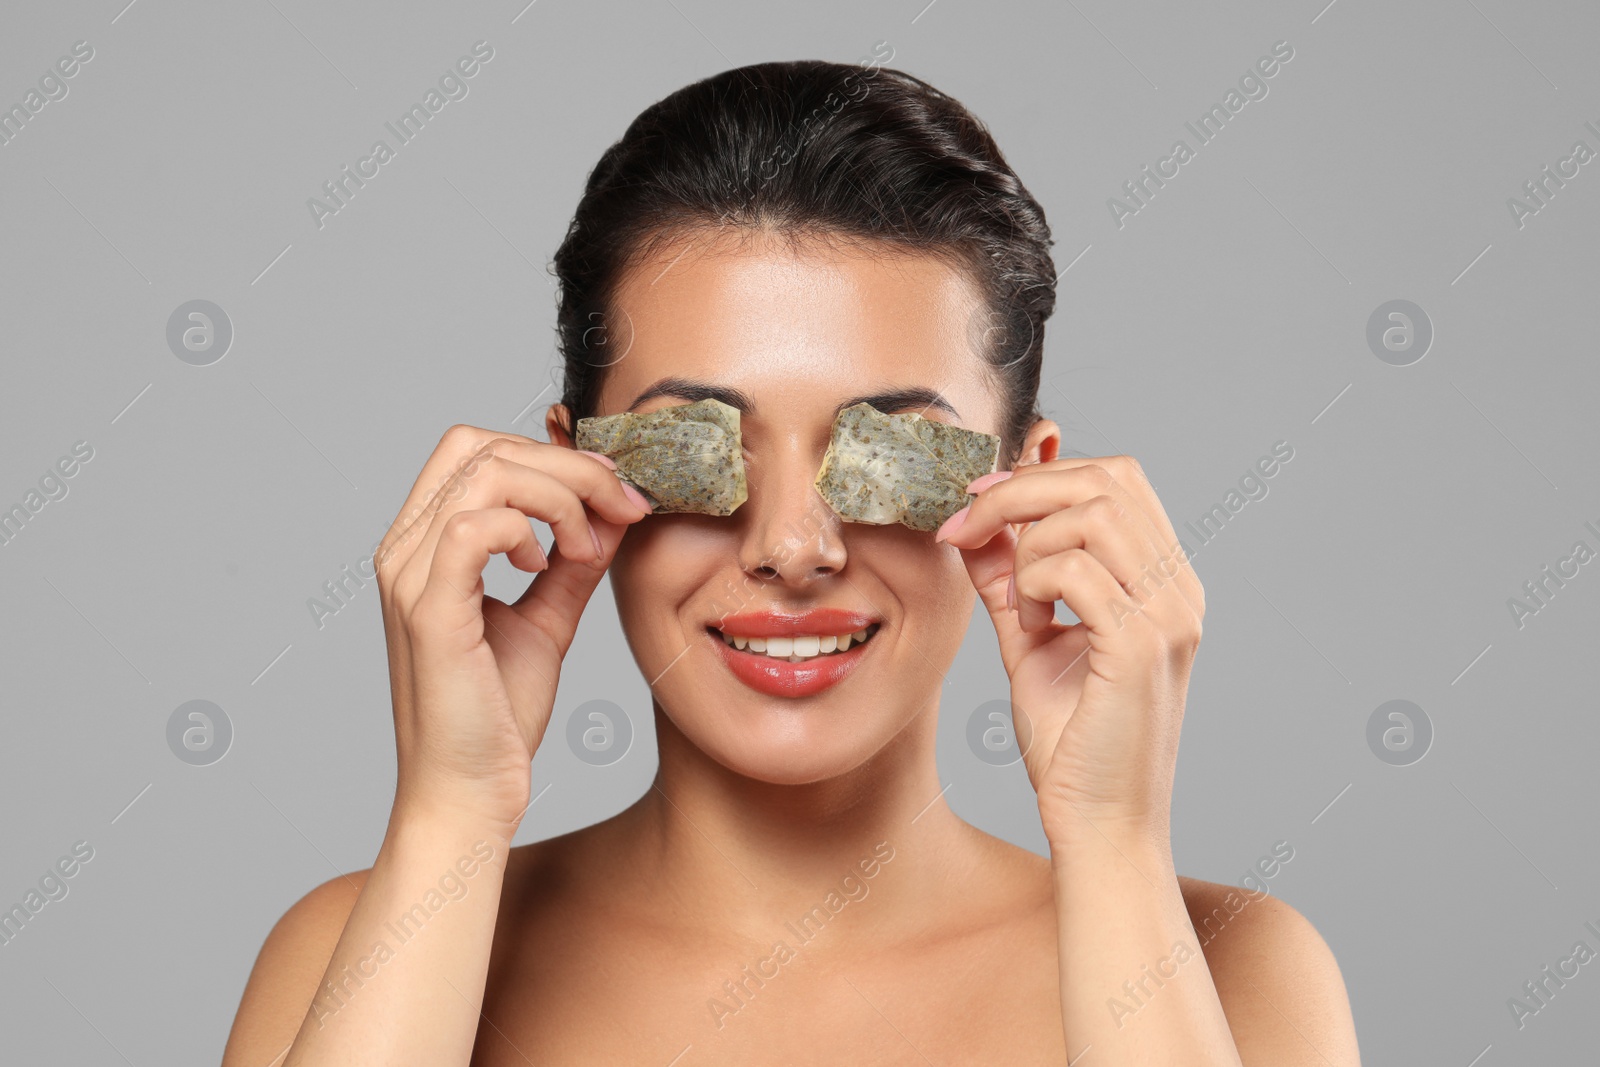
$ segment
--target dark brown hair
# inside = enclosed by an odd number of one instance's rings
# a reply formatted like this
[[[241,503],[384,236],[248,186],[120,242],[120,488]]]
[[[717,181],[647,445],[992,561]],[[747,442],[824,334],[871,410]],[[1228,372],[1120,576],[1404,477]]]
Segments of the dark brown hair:
[[[592,172],[553,265],[559,284],[558,337],[564,361],[563,401],[574,420],[595,414],[605,367],[614,359],[604,348],[608,303],[626,271],[671,238],[697,228],[772,229],[793,239],[821,236],[944,256],[968,270],[985,296],[985,310],[969,334],[1005,391],[1000,466],[1010,467],[1037,412],[1044,324],[1054,309],[1056,273],[1049,248],[1053,244],[1043,210],[1014,174],[986,127],[959,102],[920,79],[894,68],[810,60],[768,62],[732,69],[683,87],[644,110],[603,154]]]

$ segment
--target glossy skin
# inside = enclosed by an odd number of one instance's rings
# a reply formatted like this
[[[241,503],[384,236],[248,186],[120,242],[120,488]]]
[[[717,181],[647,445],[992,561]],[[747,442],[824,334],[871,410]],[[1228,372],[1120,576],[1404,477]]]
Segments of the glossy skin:
[[[935,258],[810,243],[798,255],[766,237],[720,243],[702,232],[632,272],[621,294],[599,414],[625,410],[639,393],[670,374],[741,391],[752,405],[741,419],[751,497],[732,517],[644,515],[600,461],[571,451],[567,411],[551,407],[547,443],[466,427],[452,429],[424,471],[380,563],[401,769],[393,818],[375,867],[319,886],[288,911],[264,946],[234,1024],[224,1067],[285,1063],[571,1064],[575,1063],[1065,1063],[1106,1064],[1356,1064],[1355,1036],[1339,970],[1318,933],[1286,903],[1175,875],[1166,831],[1179,724],[1205,602],[1150,485],[1127,457],[1062,461],[1054,422],[1033,425],[1013,476],[986,479],[973,506],[939,535],[839,521],[811,488],[837,406],[860,396],[917,386],[938,391],[956,413],[919,401],[884,407],[996,433],[1000,414],[994,380],[968,345],[977,296],[962,274]],[[526,762],[543,737],[565,644],[607,561],[628,646],[653,695],[661,765],[654,787],[622,814],[573,834],[511,850],[508,843],[532,794]],[[1029,710],[1028,770],[1052,852],[1047,860],[975,830],[946,805],[933,755],[939,693],[978,599],[993,623],[1016,704]],[[864,609],[883,621],[860,667],[839,685],[798,701],[756,693],[729,674],[705,629],[723,611],[822,606]],[[332,1015],[308,1006],[319,989],[478,840],[494,853],[453,900]],[[1107,1009],[1122,984],[1184,943],[1220,908],[1227,924],[1125,1019]],[[483,599],[474,577],[494,551],[540,576],[517,606]],[[427,487],[488,444],[459,497],[412,522]],[[558,549],[539,552],[522,512],[553,521]],[[1166,576],[1130,602],[1124,580],[1147,567]],[[1087,625],[1054,622],[1054,600],[1063,599]],[[639,412],[697,398],[679,393],[642,402]],[[820,905],[809,940],[791,925]]]

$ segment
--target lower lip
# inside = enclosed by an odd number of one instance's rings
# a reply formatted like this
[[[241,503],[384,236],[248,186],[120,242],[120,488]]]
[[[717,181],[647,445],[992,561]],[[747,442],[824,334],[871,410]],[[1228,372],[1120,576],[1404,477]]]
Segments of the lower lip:
[[[822,691],[842,681],[861,661],[867,644],[854,645],[845,652],[828,654],[800,662],[737,650],[716,633],[707,631],[707,636],[715,645],[732,673],[747,686],[762,693],[782,697],[805,697]],[[875,635],[866,644],[875,641]]]

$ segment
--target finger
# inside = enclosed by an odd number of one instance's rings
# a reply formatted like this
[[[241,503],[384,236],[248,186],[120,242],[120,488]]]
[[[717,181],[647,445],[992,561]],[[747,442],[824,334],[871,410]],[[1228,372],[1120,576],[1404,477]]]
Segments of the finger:
[[[1125,624],[1128,618],[1138,614],[1138,608],[1106,565],[1085,549],[1070,549],[1033,562],[1014,573],[1018,624],[1025,633],[1039,631],[1056,625],[1054,604],[1059,599],[1093,632],[1105,635],[1113,634]]]
[[[398,574],[417,551],[435,516],[452,504],[462,502],[493,458],[498,457],[550,473],[575,488],[595,509],[615,521],[626,521],[650,511],[648,503],[615,475],[615,464],[608,458],[514,435],[497,433],[459,424],[448,430],[421,472],[404,506],[381,543],[375,557],[390,574]],[[473,497],[469,505],[484,506],[485,497]]]
[[[1018,538],[1010,528],[1006,526],[1001,533],[975,548],[958,550],[972,583],[1000,633],[1002,645],[1016,632],[1015,616],[1007,602],[1007,589],[1014,570],[1015,554]]]
[[[1008,589],[1011,585],[1014,568],[1017,535],[1007,526],[1001,533],[977,548],[957,550],[995,629],[1002,661],[1008,674],[1013,671],[1019,659],[1039,643],[1039,639],[1022,632],[1017,614],[1008,603]]]
[[[471,463],[473,457],[483,445],[497,438],[537,444],[532,439],[464,424],[456,424],[447,429],[420,471],[405,501],[387,531],[374,558],[390,564],[390,571],[397,573],[414,549],[414,543],[402,553],[395,544],[430,510],[431,503],[452,481],[456,473]]]
[[[457,512],[443,522],[438,544],[429,557],[430,568],[415,607],[416,631],[437,640],[446,639],[457,648],[473,648],[483,637],[483,570],[492,554],[505,553],[509,561],[524,571],[538,571],[548,564],[525,515],[511,507]]]
[[[1169,516],[1142,466],[1134,457],[1127,454],[1103,457],[1058,459],[1032,466],[1048,469],[1067,469],[1092,463],[1105,468],[1116,482],[1128,492],[1143,510],[1157,531],[1165,568],[1169,570],[1175,565],[1180,571],[1176,580],[1193,610],[1201,616],[1204,611],[1204,592],[1198,576],[1194,571]]]
[[[535,471],[558,482],[562,490],[558,497],[572,493],[612,521],[631,522],[650,512],[648,502],[614,476],[614,464],[604,457],[540,443],[526,445],[504,438],[490,439],[471,457],[394,547],[409,546],[412,553],[424,553],[431,540],[428,536],[439,516],[474,507],[521,505],[537,487],[550,484],[526,472]],[[596,559],[599,551],[587,555],[578,533],[580,526],[568,507],[569,524],[564,549],[571,558]],[[546,516],[530,509],[532,516],[548,521]],[[559,538],[563,532],[553,529]]]
[[[539,628],[555,641],[559,655],[564,657],[575,634],[577,622],[603,575],[605,569],[569,558],[557,547],[550,555],[548,567],[537,574],[522,595],[508,606],[516,613]],[[609,560],[627,528],[596,518],[594,522]]]
[[[1141,466],[1131,456],[1120,456],[1062,459],[1017,467],[1013,477],[984,488],[977,494],[978,501],[992,491],[998,493],[1006,485],[1022,478],[1055,476],[1062,472],[1083,472],[1082,476],[1107,481],[1108,490],[1132,507],[1146,526],[1158,551],[1154,564],[1163,574],[1178,573],[1171,579],[1190,608],[1198,617],[1204,614],[1204,591],[1170,522]],[[965,530],[968,524],[965,520],[959,529]]]
[[[1085,549],[1103,563],[1133,601],[1160,623],[1189,623],[1194,612],[1178,585],[1176,563],[1164,557],[1143,524],[1131,522],[1125,504],[1116,496],[1102,495],[1060,511],[1031,525],[1019,536],[1014,569],[1019,572],[1033,562],[1070,549]]]
[[[1205,608],[1203,586],[1192,566],[1170,519],[1143,467],[1134,457],[1127,455],[1101,457],[1099,463],[1110,471],[1114,479],[1128,491],[1144,510],[1157,530],[1162,551],[1161,565],[1164,571],[1177,569],[1174,580],[1196,617],[1203,617]]]
[[[1067,470],[1089,465],[1095,465],[1104,468],[1118,484],[1126,488],[1145,511],[1161,535],[1161,541],[1166,544],[1177,540],[1177,535],[1142,466],[1134,457],[1127,455],[1061,458],[1030,466],[1042,470],[1054,469]]]
[[[959,548],[977,547],[1007,524],[1020,524],[1038,521],[1065,508],[1083,503],[1097,496],[1107,495],[1119,498],[1131,520],[1148,533],[1153,543],[1157,532],[1148,517],[1124,487],[1120,486],[1105,468],[1090,464],[1076,468],[1043,470],[1041,465],[1027,465],[1017,468],[1014,476],[983,488],[968,507],[966,517],[943,539]]]
[[[401,575],[413,572],[411,579],[401,577],[396,584],[420,590],[419,569],[425,576],[428,556],[437,540],[442,521],[457,511],[490,507],[513,506],[551,525],[553,535],[567,557],[593,562],[601,556],[585,504],[598,514],[622,524],[631,523],[649,513],[647,503],[633,503],[628,490],[609,468],[590,455],[554,446],[527,447],[503,438],[488,441],[467,466],[461,469],[446,491],[431,501],[428,512],[408,532],[389,546],[394,559],[407,558],[400,566]],[[519,457],[539,466],[518,462]]]
[[[411,558],[397,578],[396,589],[401,598],[420,592],[432,568],[431,558],[449,522],[458,513],[489,508],[515,508],[527,518],[532,517],[548,524],[563,556],[594,566],[602,563],[603,550],[583,498],[572,487],[550,474],[493,456],[484,465],[489,469],[477,476],[460,501],[446,503],[433,518]],[[633,508],[629,521],[642,517],[643,513]],[[597,465],[606,479],[612,477]]]
[[[493,456],[508,463],[545,472],[558,479],[578,494],[592,509],[612,522],[627,524],[653,511],[646,498],[617,475],[615,462],[602,454],[534,442],[530,445],[507,438],[497,438],[486,445]]]

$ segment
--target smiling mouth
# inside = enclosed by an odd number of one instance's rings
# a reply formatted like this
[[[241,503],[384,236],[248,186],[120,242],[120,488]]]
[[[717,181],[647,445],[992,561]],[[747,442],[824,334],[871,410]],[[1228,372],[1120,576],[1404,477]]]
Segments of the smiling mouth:
[[[752,656],[769,658],[794,663],[815,661],[843,653],[870,640],[882,624],[875,622],[862,629],[849,633],[834,635],[801,635],[778,637],[750,637],[726,634],[715,627],[707,628],[731,648]]]

